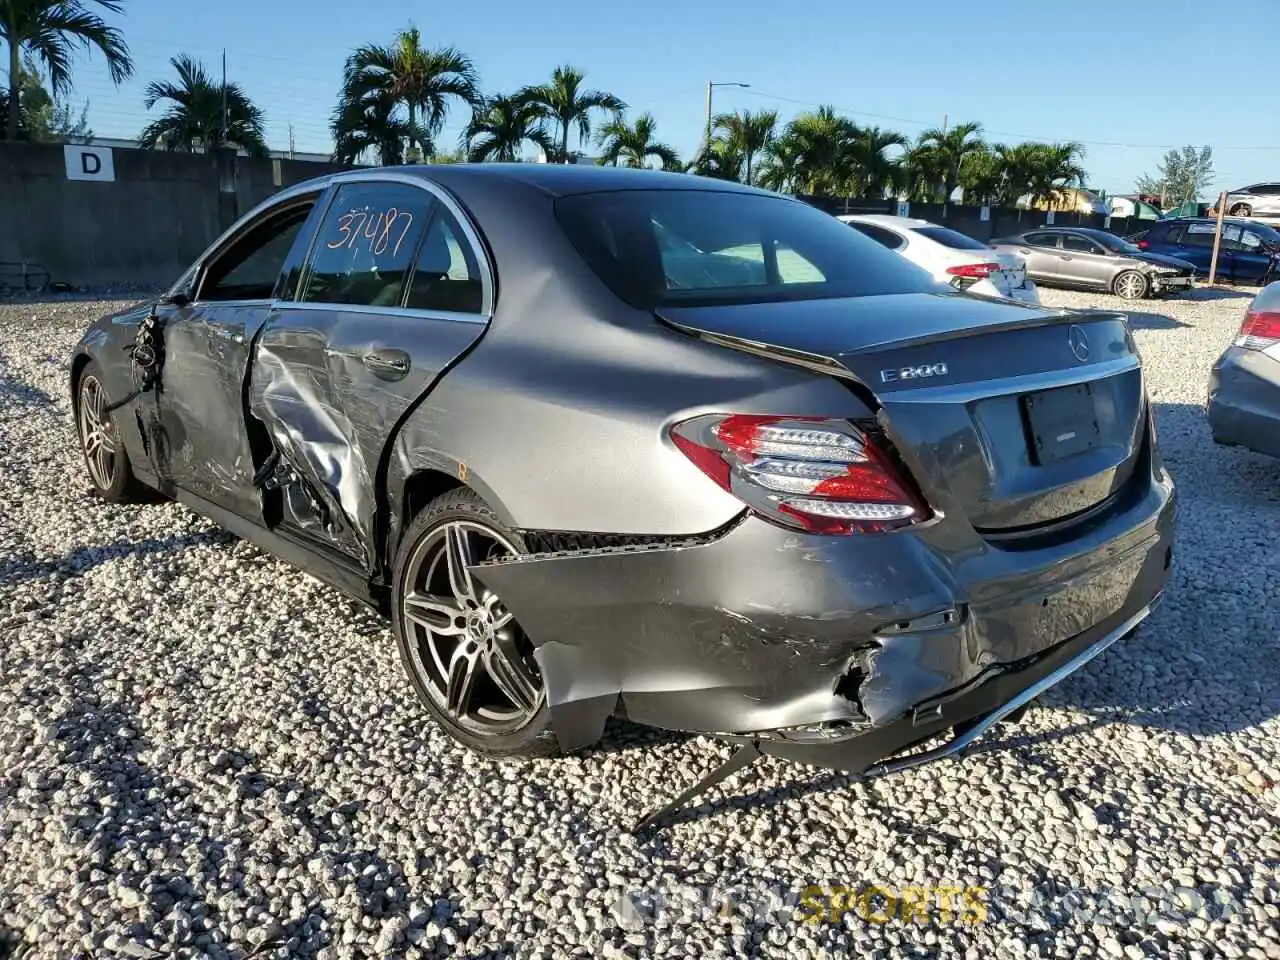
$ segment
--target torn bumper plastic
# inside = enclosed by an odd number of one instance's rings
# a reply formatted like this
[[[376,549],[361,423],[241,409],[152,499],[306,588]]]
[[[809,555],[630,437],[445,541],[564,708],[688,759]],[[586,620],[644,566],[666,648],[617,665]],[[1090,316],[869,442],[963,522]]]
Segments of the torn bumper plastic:
[[[1231,347],[1223,354],[1211,372],[1207,415],[1213,437],[1216,442],[1229,445],[1239,445],[1273,457],[1280,457],[1280,362],[1262,351]]]
[[[655,726],[761,741],[763,750],[829,766],[858,770],[956,722],[946,704],[980,687],[996,690],[1004,677],[1071,643],[1083,643],[1152,603],[1168,579],[1176,509],[1172,484],[1162,473],[1087,531],[1066,542],[1023,549],[998,548],[954,527],[883,537],[823,537],[785,530],[751,516],[708,543],[547,554],[473,569],[518,617],[535,644],[556,734],[567,750],[593,743],[613,713]]]

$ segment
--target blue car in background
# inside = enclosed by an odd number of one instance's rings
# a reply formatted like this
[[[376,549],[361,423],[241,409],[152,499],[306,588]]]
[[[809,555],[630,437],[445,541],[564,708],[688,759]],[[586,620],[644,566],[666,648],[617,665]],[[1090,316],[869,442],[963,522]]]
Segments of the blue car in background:
[[[1264,285],[1276,278],[1277,266],[1280,262],[1280,231],[1267,225],[1237,218],[1224,218],[1216,278],[1233,283]],[[1142,233],[1130,238],[1141,250],[1175,257],[1193,263],[1199,274],[1207,276],[1212,258],[1216,220],[1209,218],[1177,218],[1158,221]]]

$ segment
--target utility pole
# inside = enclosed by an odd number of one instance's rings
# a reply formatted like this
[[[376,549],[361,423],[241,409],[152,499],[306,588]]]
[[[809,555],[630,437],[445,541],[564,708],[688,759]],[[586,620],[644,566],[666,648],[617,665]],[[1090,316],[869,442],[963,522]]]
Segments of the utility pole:
[[[742,88],[749,88],[751,84],[742,82],[723,82],[709,81],[707,87],[705,129],[705,147],[709,148],[712,132],[712,102],[713,88],[719,86],[730,86]]]
[[[705,135],[705,142],[709,148],[711,138],[712,122],[712,99],[714,83],[709,81],[707,85],[706,102]]]
[[[222,145],[227,147],[229,130],[228,115],[227,79],[226,62],[226,52],[224,47],[222,53]]]
[[[289,159],[295,159],[295,141],[294,128],[292,122],[289,125]]]
[[[948,114],[944,113],[941,131],[945,138],[948,127]]]
[[[1217,265],[1225,210],[1227,200],[1227,192],[1221,192],[1217,206],[1217,216],[1208,284],[1212,287],[1215,282]]]

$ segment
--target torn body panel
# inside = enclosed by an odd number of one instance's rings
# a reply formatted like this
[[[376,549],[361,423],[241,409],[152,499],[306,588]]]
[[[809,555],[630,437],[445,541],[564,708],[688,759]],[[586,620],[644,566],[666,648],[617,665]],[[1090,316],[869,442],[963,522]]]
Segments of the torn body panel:
[[[878,537],[810,535],[783,529],[751,515],[708,542],[537,556],[472,568],[478,578],[502,597],[534,642],[557,735],[567,749],[593,743],[615,709],[637,722],[704,733],[750,735],[825,723],[874,731],[911,714],[913,710],[1025,662],[1156,596],[1165,582],[1174,521],[1174,495],[1166,477],[1133,488],[1117,519],[1064,543],[1011,553],[970,534],[966,549],[955,549],[962,535],[942,521],[927,531]]]
[[[1231,346],[1213,367],[1210,380],[1207,414],[1213,437],[1219,443],[1245,446],[1253,451],[1280,458],[1280,359],[1267,352]]]
[[[446,368],[485,332],[481,320],[444,319],[412,311],[378,313],[339,305],[280,304],[265,325],[255,350],[250,380],[250,411],[264,426],[285,469],[264,471],[260,483],[273,474],[282,493],[278,520],[341,551],[372,573],[383,561],[378,551],[379,483],[387,468],[388,438]]]

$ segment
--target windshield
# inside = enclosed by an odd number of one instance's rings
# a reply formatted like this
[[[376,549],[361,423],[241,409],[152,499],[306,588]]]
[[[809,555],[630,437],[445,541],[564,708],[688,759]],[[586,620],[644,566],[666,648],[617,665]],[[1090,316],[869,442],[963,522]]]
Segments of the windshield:
[[[966,235],[944,227],[936,226],[926,226],[924,227],[913,227],[913,231],[927,238],[951,248],[962,250],[988,250],[988,246]]]
[[[557,219],[580,255],[620,298],[645,310],[665,305],[702,305],[820,299],[929,291],[937,289],[930,275],[895,253],[808,204],[780,197],[723,191],[679,190],[639,190],[590,193],[561,198],[554,203]]]

